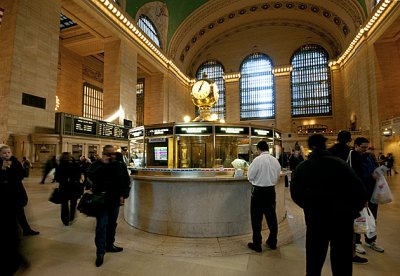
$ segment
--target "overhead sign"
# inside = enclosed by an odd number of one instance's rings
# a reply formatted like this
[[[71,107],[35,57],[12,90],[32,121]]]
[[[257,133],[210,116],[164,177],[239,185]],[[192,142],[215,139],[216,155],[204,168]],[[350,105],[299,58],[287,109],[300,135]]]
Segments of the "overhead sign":
[[[249,129],[248,127],[244,127],[226,126],[216,126],[215,129],[215,133],[218,134],[241,134],[248,135],[249,133]]]
[[[146,129],[146,136],[159,136],[172,135],[173,133],[173,128],[171,127],[166,127],[162,128],[158,128],[150,129]]]
[[[97,124],[96,122],[89,119],[77,117],[72,121],[74,122],[73,129],[74,132],[85,134],[94,135],[96,134],[96,130]]]
[[[100,121],[98,127],[98,135],[100,136],[114,138],[128,138],[128,129],[122,126],[107,122]]]
[[[264,129],[256,128],[252,128],[251,131],[251,135],[254,136],[271,137],[273,137],[273,133],[271,129]]]
[[[192,134],[194,135],[199,134],[197,135],[204,134],[212,134],[212,126],[177,126],[176,129],[176,134]]]
[[[144,135],[144,128],[142,127],[138,128],[136,128],[129,130],[129,138],[134,138],[143,137]]]

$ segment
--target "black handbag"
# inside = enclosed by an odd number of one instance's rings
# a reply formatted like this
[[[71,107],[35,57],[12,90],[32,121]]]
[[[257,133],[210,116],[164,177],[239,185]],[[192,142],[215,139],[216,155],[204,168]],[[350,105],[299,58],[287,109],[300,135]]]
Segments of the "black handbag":
[[[87,215],[87,216],[96,217],[99,213],[105,209],[105,200],[106,194],[104,193],[100,195],[98,195],[91,193],[84,193],[78,203],[77,208],[80,212]]]
[[[62,197],[60,189],[57,187],[58,188],[54,188],[49,198],[49,201],[55,204],[61,204],[62,200]]]

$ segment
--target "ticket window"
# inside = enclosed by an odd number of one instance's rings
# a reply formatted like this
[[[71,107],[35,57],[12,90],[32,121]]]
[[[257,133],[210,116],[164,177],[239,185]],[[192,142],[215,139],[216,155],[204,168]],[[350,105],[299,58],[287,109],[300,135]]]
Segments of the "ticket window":
[[[78,159],[82,156],[83,150],[83,146],[79,144],[75,144],[77,145],[72,145],[72,157],[76,160],[80,160]]]
[[[99,155],[99,146],[97,145],[88,145],[88,154],[87,158],[89,158],[91,160],[95,160],[97,155]]]

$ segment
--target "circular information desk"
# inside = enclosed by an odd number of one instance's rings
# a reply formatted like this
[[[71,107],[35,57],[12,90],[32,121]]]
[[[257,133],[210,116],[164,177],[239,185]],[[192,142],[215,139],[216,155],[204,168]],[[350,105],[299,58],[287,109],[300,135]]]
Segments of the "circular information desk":
[[[250,217],[251,186],[246,177],[233,177],[233,174],[208,176],[213,174],[198,173],[194,172],[182,174],[166,174],[154,172],[150,175],[131,175],[132,185],[130,196],[125,202],[124,217],[128,224],[134,227],[147,232],[171,236],[186,237],[221,237],[247,234],[252,232]],[[276,187],[277,201],[277,217],[279,222],[286,218],[284,184],[284,176],[283,172]]]

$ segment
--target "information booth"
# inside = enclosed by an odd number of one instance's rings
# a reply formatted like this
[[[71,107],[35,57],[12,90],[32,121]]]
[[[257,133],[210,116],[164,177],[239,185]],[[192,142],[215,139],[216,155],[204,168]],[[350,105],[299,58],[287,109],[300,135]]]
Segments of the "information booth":
[[[127,223],[137,228],[148,232],[166,235],[184,237],[220,237],[246,234],[251,233],[250,208],[251,187],[246,175],[237,173],[231,163],[238,158],[251,162],[255,157],[257,143],[261,140],[266,140],[270,147],[270,153],[277,157],[281,150],[281,142],[280,133],[275,129],[247,124],[225,124],[210,122],[193,122],[188,123],[153,125],[130,129],[130,153],[134,158],[131,164],[132,176],[132,186],[129,198],[125,201],[124,216]],[[276,209],[279,223],[286,218],[284,178],[287,172],[282,172],[280,179],[276,186]]]
[[[130,152],[135,158],[132,167],[161,168],[232,168],[231,162],[238,158],[251,162],[256,151],[256,145],[259,141],[264,140],[269,144],[271,154],[277,157],[281,152],[281,148],[282,144],[280,132],[275,129],[252,125],[239,124],[231,125],[208,122],[204,123],[200,122],[193,122],[191,123],[154,125],[134,128],[129,131],[130,141]]]

